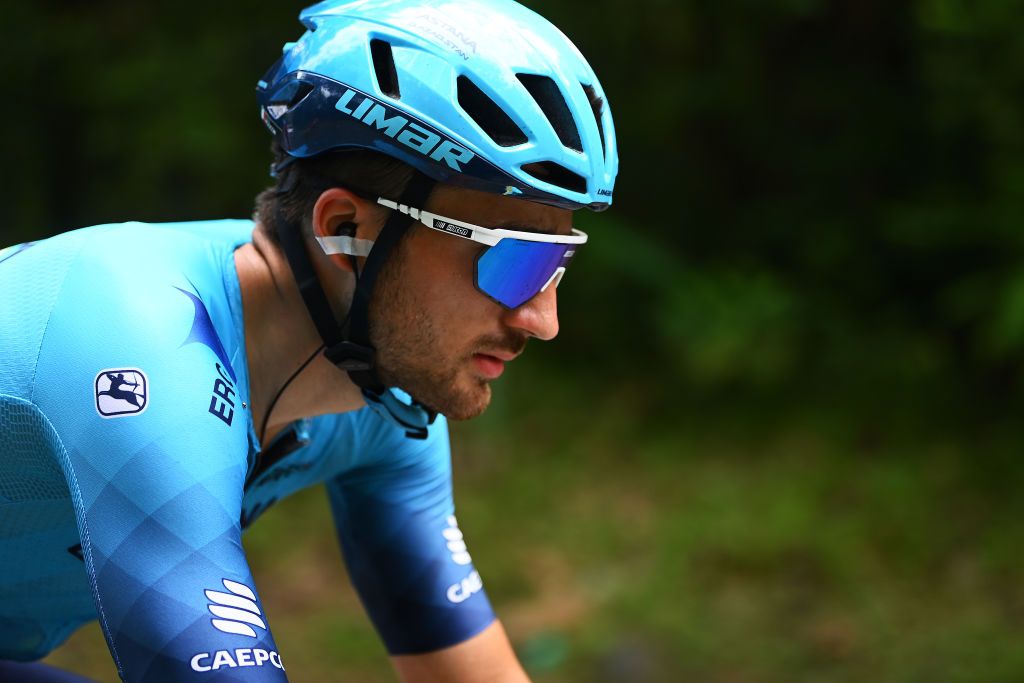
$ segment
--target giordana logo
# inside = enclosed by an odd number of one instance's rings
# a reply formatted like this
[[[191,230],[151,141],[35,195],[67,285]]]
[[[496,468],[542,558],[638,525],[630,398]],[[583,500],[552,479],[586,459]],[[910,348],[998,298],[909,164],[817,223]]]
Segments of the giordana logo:
[[[466,228],[444,221],[435,218],[434,223],[434,227],[440,230],[467,238],[472,235],[472,231]]]
[[[217,618],[211,620],[212,625],[219,630],[226,633],[249,636],[255,638],[257,634],[252,625],[266,631],[267,626],[261,617],[261,613],[256,603],[256,595],[248,586],[226,579],[222,579],[223,585],[230,593],[209,590],[205,590],[205,596],[213,603],[208,606],[209,611]]]
[[[367,125],[383,131],[387,136],[436,161],[443,162],[457,172],[462,172],[461,164],[467,163],[475,158],[475,154],[469,150],[412,121],[368,96],[348,88],[336,102],[335,108],[341,112],[349,115]]]
[[[105,369],[98,373],[95,379],[95,403],[97,412],[104,418],[112,418],[142,413],[148,405],[148,381],[144,372],[138,368]]]

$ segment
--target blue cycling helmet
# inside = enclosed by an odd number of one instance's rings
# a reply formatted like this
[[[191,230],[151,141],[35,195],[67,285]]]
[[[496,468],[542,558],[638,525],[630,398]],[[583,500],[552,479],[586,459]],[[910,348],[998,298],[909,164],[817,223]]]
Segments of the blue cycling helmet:
[[[356,147],[378,151],[403,161],[435,181],[573,209],[586,207],[600,211],[610,206],[618,162],[612,117],[603,91],[591,67],[567,37],[541,16],[511,0],[367,0],[343,2],[328,0],[305,9],[299,17],[308,30],[297,42],[285,44],[283,55],[257,84],[262,118],[290,159],[311,157],[330,150]]]
[[[397,201],[407,206],[423,207],[435,183],[440,182],[572,209],[609,207],[618,164],[614,128],[602,88],[582,55],[559,30],[535,13],[510,0],[327,0],[304,10],[299,17],[308,30],[297,42],[287,44],[281,57],[257,85],[262,118],[287,156],[274,164],[275,175],[293,161],[340,149],[369,149],[397,159],[416,169]],[[411,438],[424,438],[437,413],[412,397],[403,398],[384,385],[378,373],[376,352],[369,338],[369,309],[376,278],[413,220],[401,211],[391,211],[360,271],[353,260],[356,286],[345,321],[336,320],[300,236],[278,208],[276,230],[303,300],[324,344],[324,355],[360,387],[369,406],[404,429]],[[285,176],[277,192],[286,193],[290,181]]]

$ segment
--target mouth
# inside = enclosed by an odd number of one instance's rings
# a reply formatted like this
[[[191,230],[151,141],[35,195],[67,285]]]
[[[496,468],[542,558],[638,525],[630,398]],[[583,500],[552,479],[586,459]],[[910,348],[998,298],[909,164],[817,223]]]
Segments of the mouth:
[[[487,379],[497,379],[503,373],[506,362],[514,359],[517,354],[509,353],[491,354],[477,353],[472,356],[476,369]]]

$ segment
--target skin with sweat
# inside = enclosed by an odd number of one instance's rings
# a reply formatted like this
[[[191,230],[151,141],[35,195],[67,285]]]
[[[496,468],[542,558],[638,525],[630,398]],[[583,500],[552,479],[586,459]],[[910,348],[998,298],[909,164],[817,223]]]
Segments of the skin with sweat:
[[[473,283],[474,260],[484,246],[414,223],[378,278],[370,308],[370,336],[378,354],[379,373],[387,385],[401,387],[418,400],[453,419],[467,419],[483,413],[491,399],[490,382],[502,373],[503,365],[522,352],[529,338],[553,339],[558,331],[556,292],[554,285],[516,309],[506,309],[477,291]],[[307,313],[284,256],[259,225],[251,242],[234,253],[242,293],[254,419],[259,428],[275,394],[291,375],[322,343]],[[423,208],[434,213],[486,227],[569,234],[573,213],[564,209],[439,184]],[[268,442],[281,428],[299,418],[358,409],[364,404],[358,387],[320,354],[286,389],[273,409],[263,441]],[[331,188],[319,196],[310,219],[313,233],[333,236],[344,223],[356,223],[356,238],[374,240],[390,211],[341,188]],[[324,254],[309,235],[306,245],[338,320],[343,320],[356,283],[348,257]]]

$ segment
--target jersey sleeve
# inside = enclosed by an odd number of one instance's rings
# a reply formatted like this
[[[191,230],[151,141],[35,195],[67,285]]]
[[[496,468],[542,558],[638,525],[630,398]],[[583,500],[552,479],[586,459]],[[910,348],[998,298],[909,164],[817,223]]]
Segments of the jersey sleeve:
[[[285,681],[286,677],[240,542],[239,516],[250,440],[232,362],[210,317],[216,303],[206,301],[187,277],[134,267],[130,259],[143,263],[148,255],[128,251],[119,270],[96,259],[72,270],[54,307],[39,356],[34,400],[51,422],[63,448],[59,456],[74,504],[81,542],[80,553],[91,586],[99,621],[122,679],[129,682],[196,681]]]
[[[387,423],[370,412],[365,417],[357,446],[368,462],[327,482],[327,488],[338,534],[350,576],[369,615],[391,655],[423,653],[460,643],[490,626],[495,617],[454,516],[451,479],[451,462],[447,426],[442,416],[431,426],[427,440],[408,439],[400,428]]]

